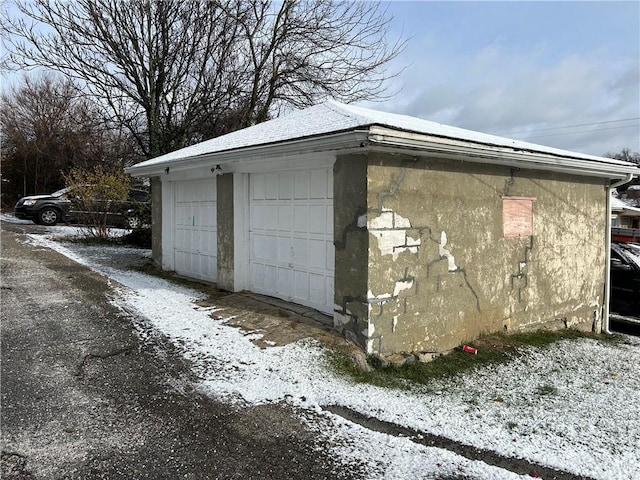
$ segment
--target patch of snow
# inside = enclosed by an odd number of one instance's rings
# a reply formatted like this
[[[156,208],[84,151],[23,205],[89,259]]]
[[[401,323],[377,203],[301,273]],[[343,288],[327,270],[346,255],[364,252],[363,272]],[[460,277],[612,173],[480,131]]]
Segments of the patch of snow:
[[[640,244],[632,243],[626,243],[626,251],[630,258],[631,257],[636,264],[640,267]]]
[[[23,220],[16,218],[13,214],[1,213],[0,214],[0,220],[8,223],[19,224],[33,224],[33,222],[29,220]]]
[[[48,236],[54,238],[59,238],[63,237],[72,238],[79,238],[86,237],[90,235],[88,228],[80,225],[58,225],[46,227]],[[12,214],[0,213],[0,221],[15,224],[24,224],[35,225],[31,220],[22,220],[17,218]],[[107,228],[106,235],[111,238],[117,238],[131,233],[131,229],[113,228]]]
[[[108,276],[119,283],[114,302],[124,310],[146,319],[151,327],[169,338],[193,364],[200,381],[200,390],[213,397],[242,405],[281,402],[322,414],[334,427],[329,429],[318,427],[318,432],[345,461],[367,462],[370,478],[415,479],[462,475],[466,478],[495,479],[524,478],[502,469],[467,459],[442,449],[424,447],[405,439],[370,431],[327,412],[323,406],[340,405],[379,419],[448,438],[507,456],[521,458],[579,475],[606,480],[640,478],[640,338],[629,337],[617,344],[584,339],[560,342],[546,349],[529,348],[508,364],[480,368],[476,371],[405,391],[391,390],[353,382],[332,372],[322,346],[309,339],[281,347],[259,348],[249,340],[258,336],[227,325],[223,307],[214,312],[194,307],[193,300],[203,297],[199,293],[144,274],[105,266],[98,249],[79,244],[63,244],[38,236],[32,236],[30,241],[56,250]]]
[[[640,213],[640,208],[635,207],[628,202],[612,196],[611,201],[611,207],[613,212],[622,213],[620,214],[627,215],[638,216]]]

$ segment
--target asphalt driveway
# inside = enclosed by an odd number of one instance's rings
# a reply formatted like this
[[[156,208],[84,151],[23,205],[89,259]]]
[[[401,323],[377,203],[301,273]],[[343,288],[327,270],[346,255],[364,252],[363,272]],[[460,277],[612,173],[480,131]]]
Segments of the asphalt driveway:
[[[36,232],[43,227],[7,224],[2,222],[1,274],[2,328],[1,400],[2,446],[1,475],[3,479],[173,479],[360,478],[357,466],[346,468],[330,458],[325,445],[319,444],[296,413],[285,407],[270,405],[240,409],[217,402],[192,390],[188,365],[163,338],[153,337],[142,342],[133,327],[131,318],[125,317],[108,303],[109,288],[107,279],[53,251],[26,244],[23,231]]]

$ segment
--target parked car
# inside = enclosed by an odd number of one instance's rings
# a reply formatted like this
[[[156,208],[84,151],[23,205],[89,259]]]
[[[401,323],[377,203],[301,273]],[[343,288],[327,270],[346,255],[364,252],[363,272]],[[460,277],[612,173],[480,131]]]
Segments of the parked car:
[[[60,222],[73,223],[82,222],[83,214],[80,204],[71,187],[67,187],[48,195],[39,195],[23,197],[15,205],[14,214],[17,218],[31,220],[38,224],[52,226]],[[150,223],[150,193],[141,189],[131,189],[127,200],[122,202],[109,202],[98,199],[92,200],[99,206],[104,205],[107,212],[107,220],[109,225],[127,228],[138,228],[145,224]],[[108,211],[105,207],[109,203]]]
[[[640,245],[628,243],[620,243],[614,242],[611,246],[611,254],[610,311],[622,315],[629,316],[640,317]]]

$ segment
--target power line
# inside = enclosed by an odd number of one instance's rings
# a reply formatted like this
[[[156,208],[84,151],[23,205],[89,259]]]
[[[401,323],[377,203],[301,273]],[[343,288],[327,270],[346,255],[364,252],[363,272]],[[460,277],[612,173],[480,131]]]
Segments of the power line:
[[[614,120],[598,122],[588,123],[571,125],[555,127],[550,127],[531,130],[527,130],[523,129],[514,131],[506,132],[497,135],[504,135],[509,134],[511,135],[519,133],[530,133],[542,131],[557,130],[563,129],[598,125],[631,121],[639,120],[640,117],[631,118]],[[616,127],[617,128],[626,128],[626,126]]]
[[[524,138],[524,140],[528,140],[532,139],[557,136],[576,134],[583,133],[596,132],[600,131],[627,128],[635,127],[636,128],[640,128],[640,124],[636,125],[630,125],[604,128],[587,130],[568,132],[552,134],[542,135]],[[601,123],[607,123],[606,121]]]

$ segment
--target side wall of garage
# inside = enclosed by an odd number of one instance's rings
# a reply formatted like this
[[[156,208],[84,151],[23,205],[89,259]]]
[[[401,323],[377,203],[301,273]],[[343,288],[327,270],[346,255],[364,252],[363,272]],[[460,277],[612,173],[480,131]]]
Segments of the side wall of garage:
[[[602,180],[565,175],[427,158],[389,158],[382,155],[371,155],[368,162],[367,187],[369,254],[368,302],[369,306],[369,351],[387,354],[399,351],[442,352],[487,332],[512,332],[544,328],[575,328],[599,331],[605,279],[606,190]]]
[[[367,174],[368,158],[365,154],[357,156],[338,156],[333,168],[334,180],[334,222],[335,268],[334,315],[334,328],[344,333],[348,338],[356,343],[364,346],[369,336],[369,305],[367,301],[369,249],[369,237],[366,226],[367,212]]]

